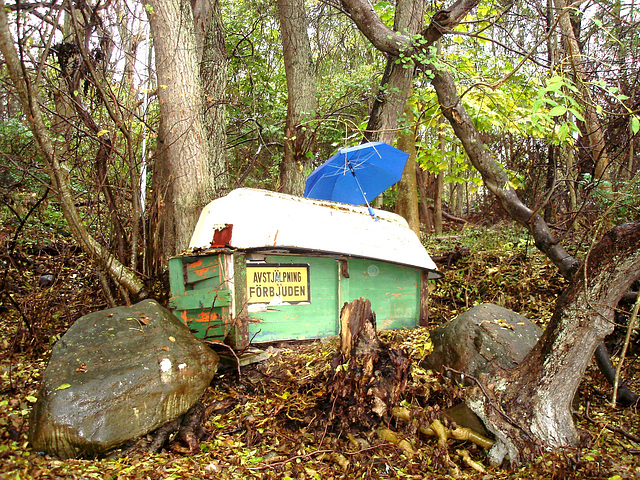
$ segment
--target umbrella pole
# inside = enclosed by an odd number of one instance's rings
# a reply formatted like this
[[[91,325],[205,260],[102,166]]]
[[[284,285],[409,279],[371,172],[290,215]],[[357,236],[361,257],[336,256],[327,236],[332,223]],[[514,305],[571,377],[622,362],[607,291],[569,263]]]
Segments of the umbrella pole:
[[[347,164],[362,195],[368,208],[369,213],[373,217],[375,221],[379,221],[373,210],[367,199],[366,195],[362,188],[360,183],[352,166],[350,160],[346,159]]]

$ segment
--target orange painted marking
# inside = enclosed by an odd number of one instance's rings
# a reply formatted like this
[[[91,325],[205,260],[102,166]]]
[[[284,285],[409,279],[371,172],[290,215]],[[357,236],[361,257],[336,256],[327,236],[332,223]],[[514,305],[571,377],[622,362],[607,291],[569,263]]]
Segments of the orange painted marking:
[[[220,315],[216,312],[200,312],[194,320],[194,321],[204,323],[206,323],[220,319]]]
[[[202,259],[200,259],[194,262],[189,264],[188,267],[190,269],[194,269],[202,265],[203,263]]]
[[[211,270],[217,268],[217,266],[210,266],[208,267],[207,267],[199,269],[194,269],[193,272],[196,275],[200,277],[206,276],[205,275],[206,273]]]

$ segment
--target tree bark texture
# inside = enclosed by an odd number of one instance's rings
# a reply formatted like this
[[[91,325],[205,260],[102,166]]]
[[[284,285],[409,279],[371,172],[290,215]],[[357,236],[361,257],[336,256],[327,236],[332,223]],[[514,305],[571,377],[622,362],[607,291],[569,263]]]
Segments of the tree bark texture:
[[[559,15],[559,25],[562,36],[566,58],[562,62],[568,64],[569,73],[573,78],[577,88],[580,93],[579,97],[582,101],[584,112],[584,134],[594,166],[594,177],[598,180],[606,180],[609,176],[609,158],[607,153],[603,129],[598,118],[591,96],[585,82],[586,76],[587,59],[582,54],[570,17],[571,10],[565,0],[553,0]]]
[[[109,274],[114,281],[121,285],[129,292],[139,297],[146,296],[143,283],[135,273],[127,268],[112,255],[90,235],[82,222],[80,215],[75,206],[74,198],[69,183],[69,177],[61,165],[46,128],[38,100],[38,92],[36,87],[24,73],[10,30],[4,0],[0,0],[0,50],[4,58],[10,78],[16,90],[29,127],[34,136],[38,148],[44,160],[53,187],[59,200],[63,214],[72,234],[90,258]]]
[[[505,454],[509,455],[513,467],[532,460],[540,448],[549,450],[565,446],[578,445],[579,437],[571,412],[571,404],[589,361],[599,344],[614,329],[614,312],[622,296],[640,276],[640,222],[618,226],[608,232],[586,257],[572,283],[559,299],[554,314],[541,339],[518,367],[506,373],[497,371],[492,377],[493,388],[487,386],[474,388],[467,400],[468,406],[479,415],[498,440],[490,453],[491,462],[501,464]]]
[[[416,169],[417,168],[416,159],[417,152],[416,147],[416,136],[412,125],[411,127],[399,133],[396,147],[410,154],[409,155],[401,179],[396,186],[397,190],[396,213],[404,217],[407,221],[412,231],[420,238],[420,223],[418,203],[418,193]],[[405,109],[405,114],[408,121],[412,124],[414,120],[413,114],[410,105],[406,104]]]
[[[411,87],[415,66],[409,58],[400,63],[396,62],[403,52],[399,49],[396,54],[392,54],[389,58],[381,81],[379,90],[372,107],[369,120],[365,134],[365,141],[381,141],[392,145],[398,128],[398,119],[404,110]],[[423,29],[424,5],[423,0],[399,0],[396,5],[396,11],[394,21],[394,30],[401,33],[400,37],[405,37],[419,33]]]
[[[158,139],[158,159],[165,167],[157,169],[165,174],[161,179],[154,179],[156,195],[162,195],[155,203],[161,207],[160,215],[163,225],[164,237],[162,245],[165,255],[169,256],[181,251],[187,247],[202,208],[216,196],[216,170],[210,162],[210,145],[203,119],[203,90],[200,80],[193,12],[190,2],[183,0],[149,0],[146,4],[156,55],[156,68],[161,124],[161,135]]]
[[[284,193],[302,196],[305,188],[305,181],[311,167],[316,143],[314,129],[307,121],[315,117],[317,105],[316,94],[316,76],[308,34],[308,23],[304,2],[296,0],[278,0],[277,4],[281,33],[288,96],[287,101],[287,116],[285,130],[284,156],[280,165],[280,190]]]
[[[195,26],[196,42],[198,46],[198,59],[200,80],[202,84],[201,96],[202,118],[208,144],[208,162],[214,190],[214,198],[226,194],[229,187],[229,179],[227,159],[226,114],[226,95],[228,75],[228,63],[222,18],[219,0],[196,0],[192,4]]]
[[[370,2],[366,0],[340,0],[345,12],[352,19],[359,29],[377,49],[396,57],[403,53],[410,55],[418,49],[425,51],[439,39],[444,34],[455,28],[470,11],[479,4],[479,0],[458,0],[449,7],[434,14],[430,23],[421,33],[422,37],[426,40],[426,44],[416,47],[413,43],[410,35],[394,26],[395,31],[388,28],[376,14]],[[424,14],[424,10],[413,10],[421,18]],[[423,2],[414,2],[418,3],[424,7]]]
[[[418,188],[420,195],[420,200],[419,205],[421,218],[421,222],[425,225],[426,231],[430,232],[434,231],[435,225],[434,213],[431,207],[430,203],[436,180],[433,174],[430,173],[423,170],[416,164],[416,173]]]

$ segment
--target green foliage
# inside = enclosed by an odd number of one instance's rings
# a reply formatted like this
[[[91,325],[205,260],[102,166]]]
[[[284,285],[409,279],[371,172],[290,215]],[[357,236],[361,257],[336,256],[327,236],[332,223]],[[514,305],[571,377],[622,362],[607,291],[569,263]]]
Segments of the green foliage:
[[[277,190],[287,110],[287,91],[277,13],[274,2],[256,2],[244,1],[223,3],[223,13],[227,36],[230,76],[229,88],[232,101],[227,110],[230,151],[233,158],[230,164],[232,178],[244,178],[242,185]],[[376,89],[383,58],[352,26],[349,20],[322,7],[308,9],[310,38],[317,75],[317,112],[309,112],[312,117],[305,125],[314,132],[318,150],[314,153],[318,164],[327,159],[339,147],[361,140],[360,126],[368,114],[369,106],[366,101]],[[380,8],[393,10],[391,6],[380,4]]]
[[[577,99],[579,92],[570,80],[559,75],[555,75],[545,80],[545,85],[538,89],[535,100],[532,106],[531,122],[533,127],[533,132],[548,138],[552,144],[573,144],[573,134],[579,134],[579,130],[575,123],[574,119],[583,122],[582,108]]]
[[[377,1],[373,6],[374,10],[387,27],[392,28],[394,23],[395,10],[395,6],[391,2],[387,1]]]
[[[528,232],[521,226],[508,223],[497,225],[488,229],[477,227],[464,228],[449,240],[440,237],[436,240],[427,240],[426,247],[432,255],[447,254],[455,250],[465,250],[469,253],[451,267],[443,267],[444,278],[436,283],[431,298],[440,321],[449,320],[471,307],[486,302],[498,304],[527,316],[531,319],[543,323],[550,319],[554,306],[555,295],[565,283],[558,273],[556,267],[542,254],[536,248]]]
[[[592,203],[592,207],[595,211],[602,212],[606,212],[608,215],[602,218],[610,227],[618,224],[640,220],[640,176],[636,175],[632,180],[618,180],[615,191],[611,182],[602,180],[596,181],[588,174],[583,174],[579,179],[578,184],[588,193]]]

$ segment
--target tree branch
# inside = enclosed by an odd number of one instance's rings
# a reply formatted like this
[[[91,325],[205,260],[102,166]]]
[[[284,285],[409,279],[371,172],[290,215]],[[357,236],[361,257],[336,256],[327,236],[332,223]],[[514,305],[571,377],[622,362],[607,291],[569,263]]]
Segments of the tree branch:
[[[5,9],[4,0],[0,0],[0,50],[5,60],[10,78],[16,90],[29,127],[33,134],[38,148],[43,157],[54,188],[59,198],[63,214],[72,233],[87,254],[109,273],[114,280],[125,287],[129,292],[141,297],[146,295],[143,283],[137,275],[121,263],[91,236],[83,224],[79,213],[75,207],[72,193],[69,187],[68,178],[63,171],[55,152],[45,125],[41,110],[37,100],[35,86],[30,85],[28,79],[23,73],[22,65],[18,56],[10,30],[7,13]]]

